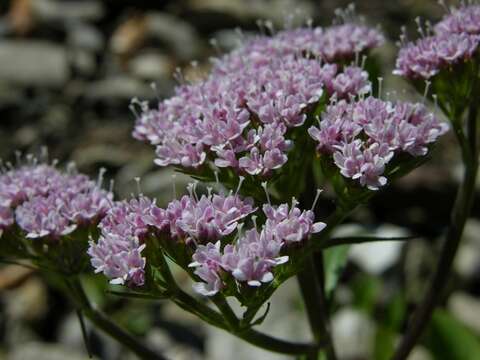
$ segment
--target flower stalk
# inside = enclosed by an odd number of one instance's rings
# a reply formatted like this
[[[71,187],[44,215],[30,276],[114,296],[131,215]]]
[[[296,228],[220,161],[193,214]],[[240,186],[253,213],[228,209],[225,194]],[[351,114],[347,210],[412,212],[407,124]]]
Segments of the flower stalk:
[[[78,309],[78,312],[83,315],[92,322],[95,326],[103,331],[137,355],[140,359],[151,360],[167,360],[164,356],[153,350],[134,337],[116,324],[107,316],[93,305],[88,298],[78,277],[75,276],[69,279],[64,279],[67,291],[66,293]]]
[[[468,112],[466,137],[462,136],[458,137],[462,151],[462,155],[464,163],[464,172],[462,182],[458,190],[457,195],[452,212],[451,220],[436,268],[430,285],[423,299],[415,311],[409,324],[406,332],[400,344],[391,360],[402,360],[406,359],[417,342],[428,323],[439,300],[451,273],[452,266],[461,240],[465,225],[471,211],[473,204],[475,192],[475,187],[479,164],[478,157],[478,106],[476,102],[476,97],[471,97],[474,99],[471,104]],[[459,121],[452,121],[458,127]]]

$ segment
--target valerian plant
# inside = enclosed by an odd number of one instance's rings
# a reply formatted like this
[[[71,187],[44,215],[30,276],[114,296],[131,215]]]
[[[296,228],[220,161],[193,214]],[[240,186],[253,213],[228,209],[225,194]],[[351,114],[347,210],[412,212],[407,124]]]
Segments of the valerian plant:
[[[134,99],[131,106],[137,116],[133,136],[154,146],[157,166],[171,166],[193,178],[185,194],[163,207],[141,193],[131,199],[115,201],[111,192],[102,189],[101,179],[95,183],[71,169],[63,172],[46,163],[32,160],[5,168],[0,177],[0,227],[2,234],[2,258],[26,260],[57,277],[80,311],[94,323],[145,359],[163,358],[113,324],[89,302],[78,276],[92,268],[123,289],[116,295],[154,300],[168,299],[206,322],[266,350],[316,359],[323,353],[328,360],[336,359],[329,325],[329,305],[324,286],[323,250],[333,246],[386,238],[331,238],[332,231],[357,208],[398,177],[407,174],[427,160],[437,140],[450,129],[424,104],[382,99],[381,88],[374,94],[372,83],[374,55],[369,53],[385,41],[380,31],[357,20],[350,9],[342,13],[344,23],[326,28],[308,26],[275,32],[267,21],[264,28],[271,34],[243,37],[241,46],[229,53],[212,59],[210,72],[203,80],[178,85],[173,96],[154,105]],[[458,8],[415,43],[407,43],[404,37],[394,73],[406,77],[423,92],[427,80],[425,96],[434,99],[450,121],[460,143],[466,170],[437,274],[431,291],[441,291],[471,206],[477,163],[476,131],[478,80],[479,6],[473,5]],[[298,279],[314,340],[310,343],[296,343],[259,332],[254,328],[268,316],[269,299],[282,283],[295,275]],[[319,219],[315,208],[321,194],[314,175],[317,171],[336,194],[335,209],[327,218]],[[406,356],[432,312],[432,292],[428,296],[420,316],[414,316],[412,335],[407,335],[396,359]],[[171,270],[173,262],[193,279],[196,296],[180,287]],[[242,305],[242,313],[234,312],[229,301],[233,297]],[[466,13],[469,21],[458,21]],[[210,300],[216,308],[208,306],[204,300]],[[465,108],[470,107],[466,122]]]

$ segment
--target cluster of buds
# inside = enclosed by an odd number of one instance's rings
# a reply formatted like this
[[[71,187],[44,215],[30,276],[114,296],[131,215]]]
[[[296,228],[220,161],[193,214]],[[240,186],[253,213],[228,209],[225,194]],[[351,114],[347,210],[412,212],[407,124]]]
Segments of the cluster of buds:
[[[161,238],[165,245],[163,251],[168,252],[173,247],[180,249],[181,257],[175,251],[169,256],[185,269],[194,268],[193,277],[198,281],[194,286],[195,290],[204,295],[210,296],[225,288],[229,276],[240,284],[244,283],[252,287],[257,287],[274,279],[273,267],[287,262],[289,257],[281,254],[283,247],[306,240],[311,234],[320,232],[326,224],[314,222],[314,215],[311,210],[301,211],[294,200],[290,207],[286,204],[275,207],[268,204],[263,206],[263,211],[267,220],[259,232],[257,228],[256,217],[252,216],[255,227],[249,230],[243,231],[244,225],[248,217],[257,211],[251,198],[241,199],[238,194],[231,193],[227,195],[213,194],[210,189],[207,195],[197,196],[194,183],[188,186],[190,194],[169,203],[165,209],[159,208],[154,202],[143,196],[139,198],[114,204],[100,224],[102,234],[97,242],[91,240],[88,252],[96,272],[102,272],[115,284],[126,284],[133,287],[142,287],[145,282],[145,271],[149,259],[142,256],[142,252],[148,244],[147,238],[151,236]],[[191,261],[182,262],[185,256]]]

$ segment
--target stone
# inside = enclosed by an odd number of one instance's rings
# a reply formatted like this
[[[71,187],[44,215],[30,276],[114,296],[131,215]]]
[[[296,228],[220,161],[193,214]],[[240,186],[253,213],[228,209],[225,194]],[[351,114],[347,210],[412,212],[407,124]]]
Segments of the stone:
[[[49,42],[39,41],[26,41],[0,40],[0,82],[5,82],[25,86],[60,87],[65,84],[69,77],[69,71],[66,50],[62,47]]]
[[[105,44],[105,40],[103,34],[96,28],[86,23],[78,22],[72,22],[68,27],[67,43],[71,46],[75,48],[80,48],[92,52],[98,52],[103,51]]]
[[[399,259],[404,242],[400,241],[384,241],[380,242],[374,242],[352,245],[349,255],[350,259],[366,271],[372,274],[380,274],[395,264]],[[404,229],[391,225],[383,225],[377,229],[373,235],[379,237],[399,237],[408,235]]]
[[[169,57],[159,52],[152,51],[148,51],[140,54],[129,61],[129,68],[132,74],[139,78],[147,80],[161,80],[162,82],[170,80],[170,86],[173,85],[173,80],[172,73],[174,69],[174,65]]]
[[[85,96],[90,99],[96,101],[106,101],[122,99],[132,99],[133,97],[144,98],[150,98],[153,94],[153,90],[145,83],[131,76],[125,75],[113,75],[104,79],[93,82],[89,85],[86,91]]]
[[[84,360],[89,357],[83,352],[72,351],[72,349],[68,347],[57,344],[49,344],[37,342],[30,342],[14,348],[7,357],[6,360],[63,360],[67,359],[72,360]],[[95,357],[92,359],[99,359]]]
[[[480,301],[472,295],[462,292],[458,292],[451,295],[448,301],[448,308],[452,315],[476,333],[476,335],[480,335]]]
[[[331,319],[332,325],[332,335],[335,348],[339,359],[372,359],[372,351],[375,339],[375,334],[376,330],[374,321],[369,318],[367,314],[352,308],[342,308],[334,314]]]
[[[32,8],[35,18],[42,22],[64,22],[73,20],[82,21],[96,21],[102,18],[106,12],[102,2],[93,0],[80,0],[70,1],[48,0],[36,0],[32,2]]]
[[[180,19],[169,14],[157,12],[153,12],[146,15],[146,22],[147,32],[149,36],[167,45],[180,60],[190,60],[199,54],[200,48],[199,49],[200,40],[197,35],[195,30],[189,23],[185,22]]]

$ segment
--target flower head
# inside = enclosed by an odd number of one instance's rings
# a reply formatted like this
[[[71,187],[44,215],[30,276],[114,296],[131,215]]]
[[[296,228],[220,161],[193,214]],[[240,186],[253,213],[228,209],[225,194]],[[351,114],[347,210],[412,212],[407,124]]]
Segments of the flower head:
[[[142,195],[137,199],[133,198],[128,201],[115,202],[99,225],[101,235],[97,242],[91,241],[87,252],[91,259],[91,263],[97,273],[102,272],[109,278],[113,284],[127,284],[133,286],[142,286],[144,282],[144,275],[145,259],[141,254],[145,246],[144,240],[148,235],[150,229],[159,231],[163,231],[168,224],[164,211],[156,206],[155,202]]]
[[[28,238],[39,238],[46,237],[57,238],[71,233],[77,226],[88,225],[98,222],[104,215],[109,206],[113,195],[109,192],[101,189],[101,176],[98,183],[90,180],[87,176],[77,173],[71,165],[67,171],[63,172],[52,166],[31,160],[28,164],[22,165],[16,168],[13,167],[0,175],[0,228],[10,227],[16,221],[20,228],[26,232]]]
[[[422,104],[400,103],[394,104],[390,102],[369,97],[352,103],[343,100],[330,105],[324,113],[318,127],[310,127],[309,132],[310,136],[318,142],[317,150],[322,154],[333,155],[333,160],[343,176],[359,181],[361,185],[373,190],[385,185],[387,180],[383,175],[386,166],[395,155],[403,152],[415,156],[422,156],[427,154],[429,145],[435,141],[448,130],[448,126],[442,123]]]
[[[201,294],[208,296],[214,295],[225,286],[224,282],[225,276],[230,276],[238,282],[253,287],[257,287],[274,279],[273,269],[277,266],[286,263],[290,257],[281,254],[282,247],[307,239],[311,234],[320,232],[326,225],[320,222],[314,223],[314,215],[312,211],[301,211],[297,206],[297,202],[293,200],[291,208],[286,203],[276,207],[267,204],[263,206],[263,211],[267,217],[267,221],[260,232],[255,228],[247,230],[232,244],[227,244],[221,249],[220,242],[199,246],[193,256],[193,262],[188,266],[196,268],[195,273],[202,281],[194,285],[195,290]]]
[[[97,242],[90,241],[90,246],[87,252],[91,259],[91,263],[94,268],[96,273],[102,272],[106,277],[110,278],[112,284],[126,284],[134,286],[142,286],[144,283],[144,275],[145,259],[141,254],[145,247],[145,244],[141,244],[139,238],[129,234],[123,235],[112,233],[102,233]]]
[[[277,207],[274,207],[268,204],[263,206],[263,210],[267,218],[266,224],[266,228],[273,233],[276,239],[286,243],[299,242],[307,238],[309,235],[320,232],[327,224],[320,222],[314,223],[314,213],[310,210],[302,211],[297,207],[298,203],[294,198],[290,207],[288,204],[283,204]]]
[[[474,54],[477,50],[480,39],[480,35],[472,35],[465,33],[457,33],[445,34],[441,34],[425,37],[420,39],[413,43],[408,43],[400,49],[396,62],[396,68],[393,73],[404,77],[416,79],[428,79],[436,75],[442,70],[450,67],[472,58]]]
[[[476,4],[475,5],[463,6],[451,9],[450,13],[443,18],[440,22],[435,25],[434,30],[436,34],[458,34],[462,33],[480,35],[480,5]]]

